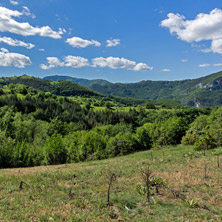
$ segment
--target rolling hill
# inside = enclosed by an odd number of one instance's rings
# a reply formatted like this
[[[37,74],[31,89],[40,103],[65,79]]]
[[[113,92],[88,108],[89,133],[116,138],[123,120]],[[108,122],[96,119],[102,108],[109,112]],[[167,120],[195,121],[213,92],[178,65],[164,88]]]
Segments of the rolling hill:
[[[79,81],[80,84],[87,84],[92,89],[100,93],[113,96],[128,97],[143,99],[157,100],[164,99],[174,99],[178,100],[183,104],[197,107],[204,106],[217,106],[222,105],[222,72],[218,72],[207,76],[195,79],[190,79],[178,81],[154,81],[146,80],[135,83],[126,84],[124,83],[112,83],[105,81],[99,80],[86,80],[81,82]],[[64,76],[48,76],[44,79],[53,80],[57,79],[64,80],[77,81],[76,78]]]
[[[17,84],[23,84],[29,87],[46,92],[51,92],[52,94],[64,96],[101,96],[101,94],[96,92],[91,89],[73,82],[69,81],[58,81],[56,82],[48,80],[38,78],[25,75],[17,77],[7,77],[9,78],[4,77],[0,79],[0,85]]]
[[[57,81],[64,80],[71,81],[84,86],[89,87],[96,84],[104,86],[107,85],[111,84],[111,83],[105,80],[101,79],[88,80],[88,79],[79,78],[67,76],[56,75],[50,76],[49,76],[42,78],[48,80]]]

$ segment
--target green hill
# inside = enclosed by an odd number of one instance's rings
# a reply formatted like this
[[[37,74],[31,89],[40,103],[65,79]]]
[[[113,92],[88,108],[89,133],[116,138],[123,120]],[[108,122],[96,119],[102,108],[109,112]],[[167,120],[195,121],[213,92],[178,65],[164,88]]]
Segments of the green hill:
[[[6,78],[4,77],[0,79],[0,85],[17,84],[23,84],[29,87],[31,87],[38,90],[43,90],[41,91],[47,92],[47,91],[57,95],[66,96],[101,96],[100,94],[94,91],[93,90],[78,84],[70,81],[59,81],[55,82],[48,80],[38,78],[25,75],[17,77],[10,77]]]
[[[174,99],[178,100],[183,104],[197,107],[204,106],[217,106],[222,105],[222,72],[218,72],[207,76],[195,79],[190,79],[179,81],[152,81],[146,80],[136,83],[125,84],[123,83],[117,83],[101,84],[97,82],[92,83],[88,86],[92,89],[103,94],[114,96],[127,97],[142,99],[158,100],[163,99]],[[49,76],[47,79],[54,79]]]
[[[97,79],[91,80],[80,78],[78,78],[67,76],[53,75],[55,76],[47,76],[42,79],[50,80],[54,81],[65,80],[71,81],[84,86],[89,87],[95,84],[98,84],[103,86],[106,85],[110,84],[111,83],[107,81],[102,79]]]

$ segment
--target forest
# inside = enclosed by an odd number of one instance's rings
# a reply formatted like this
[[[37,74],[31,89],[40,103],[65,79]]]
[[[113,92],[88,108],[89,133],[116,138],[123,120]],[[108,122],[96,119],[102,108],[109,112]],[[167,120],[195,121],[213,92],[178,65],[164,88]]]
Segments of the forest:
[[[59,164],[101,159],[124,155],[139,151],[163,147],[168,145],[185,144],[194,145],[195,150],[207,149],[211,149],[222,145],[222,128],[221,124],[222,112],[222,108],[195,108],[186,106],[174,107],[169,107],[150,104],[139,105],[135,103],[130,105],[121,103],[121,98],[114,101],[108,97],[93,96],[89,97],[71,97],[56,95],[50,92],[45,92],[20,83],[14,84],[4,84],[0,89],[0,168],[17,167],[24,167],[42,165]],[[118,109],[121,105],[122,109]]]

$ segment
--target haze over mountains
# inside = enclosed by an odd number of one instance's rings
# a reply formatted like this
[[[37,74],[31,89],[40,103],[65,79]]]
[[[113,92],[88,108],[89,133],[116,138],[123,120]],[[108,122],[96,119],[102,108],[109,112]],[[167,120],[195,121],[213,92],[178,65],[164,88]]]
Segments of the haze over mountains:
[[[178,81],[152,81],[146,80],[135,83],[126,84],[124,83],[112,83],[105,80],[99,79],[92,80],[75,78],[73,77],[57,75],[44,77],[44,79],[56,81],[61,80],[67,80],[83,85],[92,89],[100,93],[108,95],[126,97],[131,97],[141,99],[149,99],[153,100],[162,99],[174,99],[178,100],[183,104],[197,107],[204,106],[215,106],[222,105],[222,72],[219,72],[203,77],[195,79],[190,79]]]

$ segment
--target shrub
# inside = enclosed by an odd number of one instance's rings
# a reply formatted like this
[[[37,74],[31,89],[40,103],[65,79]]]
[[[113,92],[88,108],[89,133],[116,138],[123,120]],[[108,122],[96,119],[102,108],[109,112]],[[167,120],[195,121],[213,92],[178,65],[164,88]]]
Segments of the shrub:
[[[215,148],[217,145],[215,139],[211,136],[207,134],[203,135],[199,136],[199,137],[194,144],[194,149],[197,150],[206,150]]]
[[[45,158],[45,162],[48,164],[61,164],[66,163],[67,155],[67,151],[64,146],[62,138],[59,134],[55,133],[50,137],[48,137],[45,143],[44,148]]]

